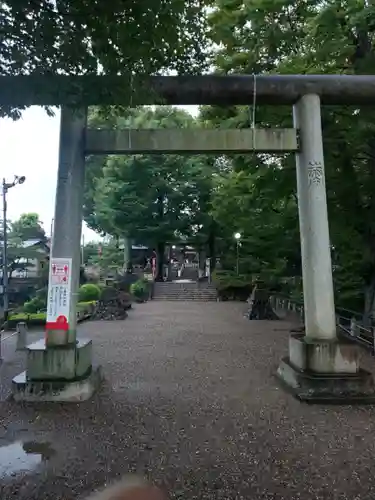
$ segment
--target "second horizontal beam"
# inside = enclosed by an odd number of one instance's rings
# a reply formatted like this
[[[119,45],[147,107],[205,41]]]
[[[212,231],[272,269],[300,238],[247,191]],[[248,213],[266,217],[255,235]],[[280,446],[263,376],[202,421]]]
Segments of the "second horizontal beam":
[[[85,154],[138,154],[142,153],[149,154],[155,153],[186,154],[206,154],[263,152],[278,153],[298,151],[297,129],[266,129],[215,129],[211,130],[203,129],[124,129],[120,130],[94,129],[87,129]]]

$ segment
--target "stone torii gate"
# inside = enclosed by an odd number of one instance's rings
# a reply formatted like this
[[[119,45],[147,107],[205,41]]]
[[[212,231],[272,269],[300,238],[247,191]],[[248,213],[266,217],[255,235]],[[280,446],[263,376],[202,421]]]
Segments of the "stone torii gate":
[[[55,400],[63,401],[88,399],[100,380],[100,371],[92,366],[91,341],[76,338],[76,305],[79,282],[80,246],[85,167],[85,154],[183,153],[294,152],[296,156],[297,185],[303,274],[305,334],[291,335],[289,343],[289,356],[280,362],[278,377],[300,400],[340,402],[373,401],[375,392],[372,376],[359,368],[357,346],[342,343],[337,337],[326,194],[320,104],[375,105],[375,76],[302,75],[208,76],[148,77],[142,80],[140,94],[124,94],[124,88],[129,89],[129,78],[100,76],[74,77],[36,77],[30,76],[0,77],[0,104],[7,106],[62,104],[59,161],[54,230],[51,261],[67,271],[69,299],[64,323],[59,324],[55,317],[47,325],[46,340],[27,347],[27,370],[13,380],[14,399],[26,401]],[[181,104],[250,105],[256,94],[256,104],[293,105],[294,129],[168,130],[91,130],[86,128],[87,106],[95,104]],[[49,295],[50,306],[49,315],[57,315],[63,299],[55,295],[50,272]]]

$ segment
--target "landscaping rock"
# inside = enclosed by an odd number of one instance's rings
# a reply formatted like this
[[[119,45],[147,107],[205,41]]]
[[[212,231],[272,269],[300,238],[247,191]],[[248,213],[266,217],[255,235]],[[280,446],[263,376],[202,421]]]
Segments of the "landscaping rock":
[[[101,299],[98,301],[96,309],[91,317],[92,320],[122,320],[126,319],[128,315],[127,310],[131,308],[130,294],[120,291],[113,287],[108,287],[103,289]]]
[[[257,283],[254,287],[251,295],[248,300],[250,306],[246,316],[250,320],[277,320],[279,319],[277,315],[274,311],[271,305],[270,300],[270,290],[264,287],[261,283]]]

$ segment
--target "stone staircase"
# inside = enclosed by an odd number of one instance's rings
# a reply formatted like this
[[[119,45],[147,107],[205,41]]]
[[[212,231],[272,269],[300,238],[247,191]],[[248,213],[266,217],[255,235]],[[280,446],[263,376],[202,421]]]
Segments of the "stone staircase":
[[[193,264],[189,263],[191,264],[184,264],[180,278],[186,280],[196,281],[198,278],[198,266],[197,264]]]
[[[166,301],[217,301],[217,292],[214,286],[206,282],[180,282],[158,282],[154,283],[153,300]]]

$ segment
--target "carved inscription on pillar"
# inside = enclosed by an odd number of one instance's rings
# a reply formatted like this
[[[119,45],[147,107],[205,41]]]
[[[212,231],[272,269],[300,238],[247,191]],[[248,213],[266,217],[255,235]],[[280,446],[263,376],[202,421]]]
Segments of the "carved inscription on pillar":
[[[320,185],[323,181],[323,166],[321,162],[319,161],[310,161],[307,168],[308,170],[308,181],[309,185]]]

